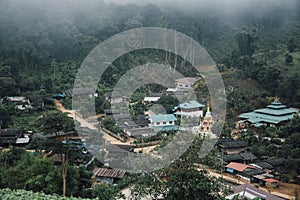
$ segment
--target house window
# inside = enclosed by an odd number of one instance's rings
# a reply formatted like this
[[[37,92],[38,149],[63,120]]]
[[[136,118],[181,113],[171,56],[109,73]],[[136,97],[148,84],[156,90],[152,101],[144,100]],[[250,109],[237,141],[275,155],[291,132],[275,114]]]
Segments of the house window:
[[[185,85],[185,87],[189,87],[189,85]]]
[[[169,124],[173,124],[173,121],[169,121]]]
[[[156,122],[156,125],[160,125],[160,122]]]
[[[166,122],[163,122],[163,124],[166,124]]]

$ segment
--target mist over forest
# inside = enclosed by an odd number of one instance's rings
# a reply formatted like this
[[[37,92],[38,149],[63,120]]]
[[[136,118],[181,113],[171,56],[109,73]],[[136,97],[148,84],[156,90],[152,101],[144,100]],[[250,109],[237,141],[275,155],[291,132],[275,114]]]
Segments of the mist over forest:
[[[293,197],[298,195],[295,184],[300,173],[300,119],[298,114],[300,107],[300,0],[112,0],[0,0],[0,197],[31,199],[62,199],[58,195],[109,200],[120,199],[120,194],[130,187],[137,200],[147,195],[157,199],[209,199],[223,200],[231,191],[227,189],[235,184],[215,178],[226,177],[231,170],[226,172],[224,159],[238,158],[237,162],[264,162],[268,159],[274,159],[278,162],[284,160],[284,164],[266,169],[275,180],[271,183],[286,183],[277,190]],[[121,32],[142,27],[160,27],[178,31],[192,38],[204,47],[215,62],[224,83],[226,98],[219,98],[226,106],[226,119],[221,133],[216,136],[231,144],[235,143],[249,155],[249,159],[239,154],[225,155],[220,141],[204,158],[200,158],[199,150],[210,136],[202,133],[209,130],[211,134],[223,119],[214,123],[214,108],[210,108],[211,95],[200,73],[181,57],[170,52],[150,48],[133,51],[114,60],[103,73],[95,91],[83,87],[72,90],[80,66],[89,53],[103,41]],[[166,146],[173,139],[181,119],[181,110],[188,111],[191,104],[190,112],[202,112],[193,121],[198,126],[184,127],[184,131],[192,131],[196,138],[186,152],[168,166],[150,173],[136,174],[127,173],[117,184],[101,184],[95,187],[94,169],[101,168],[108,170],[106,165],[97,160],[85,147],[85,143],[77,137],[82,133],[96,142],[105,135],[125,148],[120,157],[136,148],[135,153],[145,153],[148,147],[160,158],[156,151]],[[190,95],[190,90],[178,90],[177,85],[168,92],[166,87],[153,83],[139,86],[130,97],[117,96],[118,101],[125,102],[128,107],[121,107],[128,114],[124,117],[120,107],[114,107],[112,91],[121,78],[134,67],[151,63],[163,64],[168,74],[177,71],[196,82],[184,83],[184,87],[189,87],[196,95],[197,100],[183,105],[175,98],[177,93]],[[96,113],[84,112],[71,106],[74,92],[84,100],[90,99],[94,91],[95,109]],[[172,124],[172,129],[155,132],[151,129],[159,123],[150,122],[151,115],[156,113],[171,116],[170,120],[161,122],[163,126]],[[120,153],[110,148],[105,138],[105,151],[98,154]],[[101,137],[89,133],[90,129],[101,126]],[[26,142],[24,146],[11,142],[20,139],[15,134]],[[245,120],[239,116],[248,113],[250,117]],[[214,177],[206,170],[211,170],[219,176]],[[187,113],[187,122],[195,114]],[[259,114],[254,114],[260,108],[266,108]],[[111,115],[119,115],[119,122]],[[238,176],[230,174],[230,181]],[[262,115],[270,121],[264,122]],[[139,136],[132,136],[131,130]],[[133,122],[140,123],[137,128]],[[152,77],[151,71],[146,77]],[[80,126],[75,130],[75,124]],[[73,143],[69,142],[75,136]]]
[[[26,1],[14,0],[9,1],[1,0],[0,5],[0,57],[2,66],[9,66],[13,74],[13,85],[20,85],[19,89],[8,90],[15,92],[26,92],[29,88],[37,90],[50,82],[55,86],[56,82],[50,77],[40,77],[44,73],[53,73],[53,66],[56,62],[60,71],[65,67],[69,74],[64,80],[67,84],[57,86],[48,91],[53,92],[71,87],[77,70],[83,60],[93,48],[106,39],[125,30],[141,27],[162,27],[172,29],[184,33],[199,42],[219,65],[238,70],[244,76],[258,81],[267,82],[264,74],[257,75],[259,68],[265,66],[264,62],[253,60],[252,56],[272,50],[278,50],[286,48],[289,42],[300,44],[299,30],[300,12],[298,12],[299,1],[293,0],[284,1],[280,0],[273,0],[254,1],[250,0],[238,1],[230,0],[218,1],[193,0],[187,3],[180,1],[112,1],[92,0],[85,2],[77,0],[58,0],[48,1],[30,0]],[[285,89],[276,89],[281,83],[265,87],[271,95],[280,94],[284,96],[288,96]],[[31,74],[28,80],[27,74]],[[289,100],[295,97],[288,97]]]

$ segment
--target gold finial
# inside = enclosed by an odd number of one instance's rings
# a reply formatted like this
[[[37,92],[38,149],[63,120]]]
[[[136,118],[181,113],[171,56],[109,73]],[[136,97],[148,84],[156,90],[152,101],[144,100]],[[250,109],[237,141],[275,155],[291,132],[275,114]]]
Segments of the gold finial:
[[[280,101],[280,98],[276,95],[277,96],[272,96],[266,97],[267,101],[271,102],[276,101]]]

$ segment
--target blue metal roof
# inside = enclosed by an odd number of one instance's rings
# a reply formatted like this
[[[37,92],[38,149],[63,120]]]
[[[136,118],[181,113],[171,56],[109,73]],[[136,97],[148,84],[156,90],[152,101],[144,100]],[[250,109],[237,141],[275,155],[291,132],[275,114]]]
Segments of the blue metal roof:
[[[166,131],[175,130],[179,130],[179,126],[177,125],[168,125],[164,126],[158,126],[154,128],[156,132],[157,131]]]
[[[155,123],[156,122],[162,122],[167,121],[165,122],[170,121],[175,121],[178,119],[172,114],[159,114],[157,115],[151,115],[149,116],[151,121]]]
[[[190,101],[180,104],[178,107],[174,107],[177,108],[189,109],[192,108],[203,108],[204,106],[205,105],[201,104],[194,100]]]
[[[278,124],[281,122],[286,121],[292,118],[293,118],[294,114],[299,114],[299,112],[294,109],[290,108],[288,108],[277,100],[275,100],[269,105],[266,108],[254,110],[253,112],[244,113],[240,115],[239,114],[239,118],[245,119],[253,124],[255,124],[260,127],[261,123],[264,123]]]

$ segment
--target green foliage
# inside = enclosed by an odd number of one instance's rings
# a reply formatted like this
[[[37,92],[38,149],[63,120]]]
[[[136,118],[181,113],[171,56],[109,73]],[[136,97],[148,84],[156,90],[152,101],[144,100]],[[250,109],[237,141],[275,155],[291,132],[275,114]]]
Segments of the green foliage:
[[[246,55],[251,57],[253,55],[254,51],[254,46],[253,44],[255,40],[255,36],[253,36],[253,33],[251,33],[244,31],[238,32],[235,36],[238,46],[239,50],[239,55],[242,56],[246,56]]]
[[[121,133],[123,132],[116,123],[113,117],[109,116],[105,117],[105,118],[101,120],[100,125],[101,123],[101,127],[103,127],[107,129],[116,134]]]
[[[292,38],[288,40],[288,42],[287,47],[289,52],[295,52],[293,51],[297,48],[297,44],[296,46],[294,39]]]
[[[171,96],[167,95],[168,96],[162,96],[157,102],[157,104],[162,105],[166,111],[166,113],[171,113],[173,108],[179,104],[178,100],[175,98]]]
[[[290,64],[288,65],[293,64],[293,56],[289,54],[286,54],[285,57],[286,57],[285,60],[286,64]]]
[[[121,196],[117,191],[115,187],[113,186],[102,184],[101,185],[97,185],[94,189],[90,188],[84,191],[84,195],[83,196],[87,198],[96,198],[100,200],[113,200],[117,198],[118,197],[120,198]]]
[[[43,113],[39,111],[31,110],[25,111],[21,111],[14,109],[13,108],[13,112],[11,108],[10,114],[11,112],[11,124],[9,124],[9,127],[13,128],[17,128],[21,129],[25,131],[30,131],[37,132],[38,130],[38,128],[36,122],[37,118],[41,116]]]
[[[228,193],[227,188],[221,185],[219,181],[212,177],[210,177],[206,171],[198,169],[194,164],[199,159],[198,155],[199,151],[199,148],[202,143],[201,141],[196,139],[187,151],[178,159],[168,166],[160,170],[154,172],[141,174],[135,177],[134,186],[131,192],[134,199],[141,199],[141,197],[146,196],[156,199],[199,199],[203,200],[208,199],[221,199],[220,192]]]
[[[0,77],[0,96],[4,97],[5,96],[12,94],[14,94],[16,90],[16,83],[14,79],[10,77]]]
[[[56,195],[48,195],[44,193],[40,192],[35,192],[23,190],[2,189],[1,190],[0,188],[0,193],[1,199],[6,200],[12,199],[17,200],[22,200],[26,199],[39,200],[43,199],[44,200],[84,200],[88,200],[84,198],[67,197],[63,197]]]
[[[0,128],[7,128],[9,124],[11,121],[11,116],[10,118],[9,114],[6,109],[5,109],[0,106]]]
[[[42,191],[48,194],[62,194],[61,166],[55,166],[53,159],[46,158],[40,153],[31,154],[29,153],[25,153],[24,149],[14,149],[6,152],[1,151],[0,158],[1,167],[0,176],[1,177],[0,186],[1,188],[22,189],[31,190],[37,192]],[[82,196],[84,195],[83,191],[91,187],[92,183],[91,179],[92,173],[84,168],[80,167],[75,167],[69,166],[68,170],[69,172],[66,178],[68,183],[67,186],[67,196]],[[20,151],[22,150],[22,154]]]
[[[68,133],[70,132],[74,132],[75,130],[74,122],[72,118],[68,117],[66,113],[63,113],[59,111],[47,111],[49,112],[45,113],[43,117],[38,121],[40,129],[44,134],[57,134],[60,132]]]

